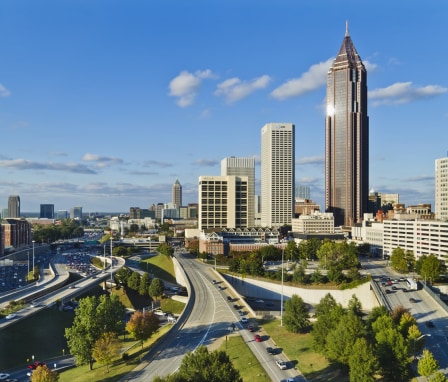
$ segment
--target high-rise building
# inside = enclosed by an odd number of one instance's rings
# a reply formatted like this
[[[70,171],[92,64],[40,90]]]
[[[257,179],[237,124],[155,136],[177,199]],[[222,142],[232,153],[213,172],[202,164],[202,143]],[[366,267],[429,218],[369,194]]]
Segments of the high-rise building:
[[[296,199],[310,199],[310,187],[308,186],[298,185],[296,186],[295,195]]]
[[[70,209],[70,217],[71,219],[82,220],[82,207],[74,207]]]
[[[48,219],[54,219],[54,204],[40,204],[40,211],[39,218]]]
[[[295,126],[290,123],[269,123],[264,125],[261,131],[261,227],[279,227],[286,224],[291,224],[291,220],[294,215],[294,204],[295,200],[294,196],[295,180]]]
[[[448,219],[448,157],[437,159],[435,161],[435,211],[436,219],[447,221]]]
[[[248,176],[241,177],[232,175],[233,176],[199,176],[199,193],[198,197],[199,203],[199,216],[198,227],[200,230],[212,228],[247,228],[248,188]]]
[[[20,199],[19,195],[10,195],[8,199],[8,217],[11,218],[20,218]]]
[[[221,162],[221,176],[233,175],[242,177],[243,175],[248,177],[247,193],[248,197],[247,216],[247,227],[254,227],[255,221],[255,208],[254,204],[255,188],[255,158],[248,158],[226,157]]]
[[[178,208],[182,206],[182,187],[178,179],[177,178],[172,187],[172,202],[176,208]]]
[[[337,56],[328,72],[327,81],[325,149],[325,212],[333,212],[336,226],[352,226],[357,222],[361,221],[367,209],[369,190],[369,121],[367,111],[367,73],[363,63],[355,48],[348,31],[347,25],[344,40]]]

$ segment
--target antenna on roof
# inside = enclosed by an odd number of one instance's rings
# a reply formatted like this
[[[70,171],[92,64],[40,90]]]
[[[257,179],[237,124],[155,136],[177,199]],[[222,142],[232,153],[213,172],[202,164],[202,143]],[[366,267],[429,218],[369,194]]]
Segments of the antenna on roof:
[[[345,35],[346,37],[349,36],[348,24],[348,20],[346,20],[346,30]]]

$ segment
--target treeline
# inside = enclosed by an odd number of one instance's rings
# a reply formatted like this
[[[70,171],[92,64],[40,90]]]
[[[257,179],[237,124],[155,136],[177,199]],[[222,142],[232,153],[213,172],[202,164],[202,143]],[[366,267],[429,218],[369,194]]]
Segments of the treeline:
[[[84,230],[78,221],[70,219],[63,219],[59,225],[33,225],[33,240],[40,243],[52,243],[59,240],[64,239],[70,239],[82,237],[84,234]]]
[[[158,278],[153,278],[152,281],[149,272],[144,272],[141,274],[138,272],[133,271],[127,267],[123,267],[116,272],[114,277],[116,282],[127,289],[146,297],[151,297],[157,299],[163,296],[165,287],[163,281]]]

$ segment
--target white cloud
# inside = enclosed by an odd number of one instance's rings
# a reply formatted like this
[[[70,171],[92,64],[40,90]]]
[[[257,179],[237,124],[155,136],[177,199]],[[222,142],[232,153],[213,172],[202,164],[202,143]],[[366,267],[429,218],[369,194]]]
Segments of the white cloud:
[[[57,163],[49,162],[47,163],[35,162],[24,159],[15,159],[11,160],[0,160],[0,167],[8,168],[12,168],[20,170],[47,170],[68,172],[73,173],[92,174],[96,174],[96,172],[90,168],[82,164],[72,163]]]
[[[177,102],[178,106],[182,107],[186,107],[191,106],[194,102],[200,87],[203,79],[214,78],[214,76],[211,70],[208,69],[203,71],[196,71],[195,73],[191,73],[187,71],[183,71],[176,77],[170,81],[169,88],[169,95],[177,98]]]
[[[304,157],[297,160],[297,164],[301,165],[316,164],[324,164],[325,162],[325,157],[323,156],[313,156],[309,157]]]
[[[422,99],[430,98],[447,92],[448,89],[437,85],[429,85],[422,87],[417,87],[413,86],[412,82],[399,82],[384,88],[381,88],[370,91],[368,95],[369,100],[373,101],[373,105],[388,104],[403,104]]]
[[[242,81],[238,78],[235,77],[224,81],[218,85],[217,90],[213,93],[217,96],[224,96],[227,102],[231,103],[242,99],[248,96],[257,90],[265,88],[269,83],[271,79],[267,74],[249,81]]]
[[[100,168],[105,167],[106,167],[111,164],[122,164],[123,160],[119,158],[110,157],[102,156],[95,154],[89,153],[87,153],[83,155],[82,160],[89,162],[96,162],[96,166]]]
[[[4,85],[0,84],[0,97],[7,97],[11,94],[10,92]]]
[[[327,59],[327,61],[312,65],[307,72],[304,73],[298,78],[291,79],[286,82],[272,91],[271,96],[279,100],[289,99],[287,98],[297,97],[320,88],[326,84],[328,71],[332,64],[333,58]]]

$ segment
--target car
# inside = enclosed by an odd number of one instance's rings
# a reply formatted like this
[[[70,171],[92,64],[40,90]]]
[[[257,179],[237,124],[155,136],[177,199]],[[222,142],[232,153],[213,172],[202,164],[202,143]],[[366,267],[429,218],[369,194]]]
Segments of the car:
[[[394,286],[392,286],[392,290],[397,290],[397,288],[394,284]]]
[[[404,292],[406,292],[409,291],[405,288],[402,288],[403,293]]]
[[[212,280],[212,283],[215,284],[216,284],[216,280]]]
[[[247,324],[248,323],[248,319],[247,318],[243,316],[241,319],[241,321],[243,324]]]
[[[16,316],[16,314],[12,313],[8,315],[5,317],[5,318],[9,320],[12,319],[14,319]]]
[[[264,303],[264,300],[260,299],[255,300],[256,303]]]
[[[417,301],[413,298],[409,298],[409,302],[412,303],[416,303]]]
[[[249,332],[254,332],[255,330],[253,326],[252,325],[248,325],[247,328]]]
[[[282,370],[288,369],[287,368],[286,362],[283,361],[283,360],[278,359],[275,361],[277,366]]]
[[[234,304],[233,307],[235,309],[239,309],[239,306],[236,304]]]
[[[227,300],[230,301],[232,300],[232,297],[231,296],[227,296]]]
[[[390,294],[391,292],[391,290],[387,289],[385,289],[386,294]]]
[[[276,354],[275,348],[274,350],[272,347],[267,347],[266,349],[267,353],[272,355]]]
[[[0,381],[3,381],[8,379],[10,375],[6,373],[0,373]]]
[[[431,321],[430,320],[425,322],[426,326],[430,328],[434,328],[435,326],[435,324]]]
[[[255,334],[254,339],[256,342],[262,342],[262,339],[260,335],[259,334]]]
[[[244,316],[244,313],[240,310],[238,310],[238,313],[240,316]]]
[[[295,379],[293,378],[289,378],[285,381],[288,382],[295,382]]]

